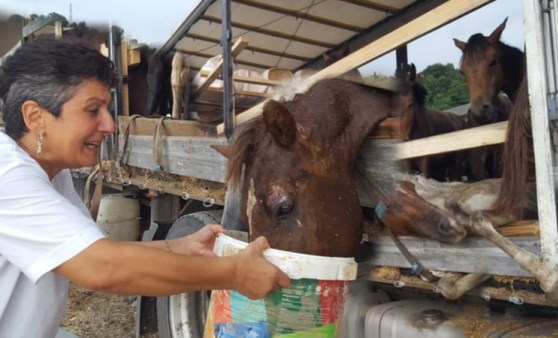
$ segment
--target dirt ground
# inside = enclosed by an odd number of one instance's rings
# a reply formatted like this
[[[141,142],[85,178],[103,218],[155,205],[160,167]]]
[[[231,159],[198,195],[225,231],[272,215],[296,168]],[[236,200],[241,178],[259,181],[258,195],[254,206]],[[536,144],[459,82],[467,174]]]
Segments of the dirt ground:
[[[136,338],[135,329],[136,297],[130,296],[120,296],[94,292],[84,289],[71,283],[67,312],[61,324],[64,329],[72,333],[80,338]],[[142,335],[141,338],[157,338],[160,336],[151,334],[152,335]]]

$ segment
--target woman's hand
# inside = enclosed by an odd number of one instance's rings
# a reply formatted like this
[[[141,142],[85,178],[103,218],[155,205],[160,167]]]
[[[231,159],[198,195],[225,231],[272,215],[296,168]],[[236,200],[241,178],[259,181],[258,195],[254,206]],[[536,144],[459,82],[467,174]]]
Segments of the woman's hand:
[[[250,299],[256,299],[264,297],[270,292],[275,291],[281,288],[285,288],[290,286],[290,278],[285,273],[265,259],[262,252],[270,247],[265,237],[259,237],[254,241],[245,249],[238,254],[231,257],[236,259],[237,268],[236,269],[236,276],[231,276],[236,282],[233,288]]]
[[[168,245],[171,252],[187,255],[208,256],[215,256],[213,249],[216,237],[220,233],[225,229],[220,225],[208,224],[193,234],[172,240],[167,240]]]

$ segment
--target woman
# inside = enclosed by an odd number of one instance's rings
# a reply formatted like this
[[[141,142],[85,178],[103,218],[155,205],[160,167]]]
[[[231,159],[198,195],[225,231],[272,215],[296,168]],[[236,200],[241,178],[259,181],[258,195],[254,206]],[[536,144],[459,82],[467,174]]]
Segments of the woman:
[[[222,258],[212,257],[211,249],[217,234],[223,230],[220,225],[208,225],[192,235],[174,240],[146,242],[117,242],[104,238],[74,190],[68,169],[92,166],[97,162],[102,139],[115,132],[115,125],[108,107],[111,98],[110,87],[115,81],[113,65],[107,58],[75,41],[65,40],[39,39],[22,46],[5,60],[0,70],[0,107],[4,115],[5,133],[0,133],[0,254],[0,337],[54,337],[66,307],[68,280],[91,289],[120,294],[167,295],[197,290],[220,289],[234,289],[250,298],[259,298],[280,287],[289,287],[289,277],[264,259],[262,251],[269,247],[265,238],[259,238],[238,255]]]

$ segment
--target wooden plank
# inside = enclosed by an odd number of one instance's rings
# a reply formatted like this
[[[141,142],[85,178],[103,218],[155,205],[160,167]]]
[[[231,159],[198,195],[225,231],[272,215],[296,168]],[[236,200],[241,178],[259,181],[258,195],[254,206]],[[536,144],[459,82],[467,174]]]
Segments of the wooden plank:
[[[161,151],[163,155],[163,171],[173,174],[192,177],[200,179],[223,183],[224,181],[227,159],[210,147],[210,145],[217,144],[227,144],[226,138],[222,137],[205,137],[201,136],[191,137],[162,136],[161,141]],[[153,141],[153,136],[142,136],[130,135],[128,141],[128,155],[124,159],[125,163],[131,166],[154,170],[158,167],[154,160]],[[122,134],[119,137],[119,154],[122,155],[124,140]]]
[[[505,142],[505,137],[508,121],[497,123],[440,135],[419,139],[402,143],[396,146],[397,159],[404,159],[440,153],[472,148],[501,143]]]
[[[184,199],[192,199],[200,201],[206,201],[212,197],[210,197],[191,193],[182,189],[167,187],[162,188],[153,180],[143,180],[139,178],[121,179],[112,177],[110,182],[105,181],[103,184],[113,189],[122,191],[139,190],[148,190],[149,195],[157,196],[161,194],[171,194],[176,196],[180,196]],[[213,199],[213,203],[221,205],[224,205],[224,201],[220,199]],[[132,185],[133,189],[129,189]]]
[[[483,238],[468,238],[457,244],[444,244],[430,239],[402,236],[400,239],[410,252],[429,269],[447,271],[471,273],[483,273],[496,275],[517,276],[532,276],[525,271],[505,253],[491,242]],[[374,255],[365,263],[378,266],[388,266],[409,268],[410,264],[404,257],[389,236],[368,237],[368,240],[374,249]],[[517,245],[537,255],[540,254],[539,237],[516,237],[509,239]]]
[[[280,81],[271,80],[263,78],[257,78],[234,75],[233,76],[233,81],[237,82],[254,84],[258,84],[272,86],[277,86],[282,84],[284,82]],[[207,77],[210,73],[211,72],[205,71],[200,71],[200,76],[205,77]]]
[[[325,68],[308,78],[309,85],[326,78],[330,78],[339,76],[372,60],[385,54],[394,49],[427,33],[436,28],[461,16],[483,5],[492,0],[471,0],[467,1],[459,0],[450,0],[434,9],[381,37],[364,47],[347,56],[330,66]],[[236,116],[235,121],[236,124],[242,124],[260,114],[263,107],[263,102]],[[217,128],[217,131],[220,135],[224,130],[224,125],[220,124]]]
[[[535,163],[538,209],[541,232],[541,247],[543,260],[549,268],[558,268],[558,222],[556,189],[557,185],[556,178],[555,154],[550,133],[553,129],[550,125],[549,110],[554,116],[556,108],[551,109],[552,105],[547,102],[549,89],[545,80],[547,76],[546,66],[550,67],[551,61],[543,62],[546,58],[545,51],[545,42],[542,32],[541,19],[543,15],[541,9],[541,3],[524,0],[523,7],[525,28],[527,65],[527,71],[529,78],[528,84]],[[550,72],[555,75],[556,68]]]
[[[43,18],[38,18],[34,20],[30,23],[26,25],[22,28],[22,37],[26,39],[29,35],[33,34],[39,30],[52,23],[56,20],[55,19],[51,17],[47,17]]]
[[[128,75],[128,69],[129,65],[128,60],[128,56],[129,46],[125,34],[121,34],[121,66],[119,70],[122,73],[120,74],[123,78],[127,79]],[[123,81],[121,89],[122,99],[122,114],[125,116],[129,116],[129,92],[128,81]]]
[[[171,136],[216,136],[216,134],[213,126],[204,124],[194,121],[175,120],[167,119],[163,123],[163,127],[162,131],[164,135]],[[153,118],[148,118],[138,117],[131,124],[129,134],[132,135],[154,135],[157,119]],[[119,134],[124,134],[126,128],[131,118],[123,116],[118,116],[118,120]]]
[[[192,96],[193,100],[197,98],[204,92],[208,89],[211,84],[216,79],[220,76],[223,64],[223,62],[221,59],[211,73],[207,77],[203,83],[196,89]],[[233,59],[248,45],[248,41],[241,37],[235,42],[231,48],[231,55]]]
[[[540,237],[540,226],[538,221],[534,220],[521,220],[523,221],[518,221],[498,227],[496,230],[502,235],[506,237]]]

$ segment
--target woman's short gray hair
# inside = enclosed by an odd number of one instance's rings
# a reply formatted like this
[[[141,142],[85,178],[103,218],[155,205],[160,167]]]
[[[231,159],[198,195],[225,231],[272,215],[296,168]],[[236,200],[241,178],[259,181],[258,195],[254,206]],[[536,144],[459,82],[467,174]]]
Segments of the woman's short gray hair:
[[[113,63],[97,51],[87,47],[76,39],[62,39],[40,38],[22,46],[12,55],[6,58],[0,68],[0,102],[0,109],[3,113],[5,124],[5,132],[11,137],[16,140],[22,137],[27,130],[21,112],[22,103],[32,99],[55,116],[59,116],[62,105],[74,95],[78,86],[83,80],[93,78],[111,87],[117,82]]]

